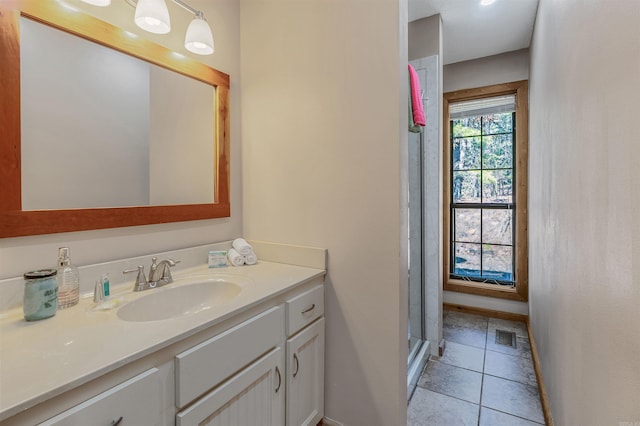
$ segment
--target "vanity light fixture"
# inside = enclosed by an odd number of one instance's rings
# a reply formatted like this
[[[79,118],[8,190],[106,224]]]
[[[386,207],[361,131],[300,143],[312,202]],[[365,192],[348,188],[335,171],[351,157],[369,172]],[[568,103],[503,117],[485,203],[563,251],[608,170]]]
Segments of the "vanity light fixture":
[[[165,0],[124,0],[128,3],[135,7],[135,15],[134,20],[137,26],[146,31],[157,34],[165,34],[171,31],[170,16]],[[202,11],[197,10],[180,0],[170,0],[195,15],[195,17],[188,26],[185,37],[185,48],[193,53],[201,55],[211,55],[214,51],[214,44],[212,32],[210,27],[206,20]],[[82,0],[83,2],[94,5],[106,7],[110,5],[111,0]]]
[[[202,55],[208,55],[214,53],[214,43],[211,30],[205,19],[203,14],[201,11],[197,11],[196,16],[188,26],[185,38],[185,48],[194,53]]]
[[[137,26],[149,32],[157,34],[165,34],[171,31],[170,18],[167,6],[164,0],[138,0],[135,10],[135,22]]]

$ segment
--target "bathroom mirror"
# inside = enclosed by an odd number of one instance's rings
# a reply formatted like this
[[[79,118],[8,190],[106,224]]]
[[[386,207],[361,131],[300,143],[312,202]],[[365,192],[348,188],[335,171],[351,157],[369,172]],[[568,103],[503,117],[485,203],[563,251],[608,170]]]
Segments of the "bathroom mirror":
[[[80,12],[69,13],[60,2],[36,2],[25,0],[7,0],[0,3],[0,67],[0,103],[2,110],[0,121],[0,176],[3,188],[0,200],[0,237],[20,236],[224,217],[229,217],[229,173],[228,169],[229,129],[228,106],[229,76]],[[129,97],[113,96],[117,91]],[[55,51],[56,46],[65,46],[61,51]]]

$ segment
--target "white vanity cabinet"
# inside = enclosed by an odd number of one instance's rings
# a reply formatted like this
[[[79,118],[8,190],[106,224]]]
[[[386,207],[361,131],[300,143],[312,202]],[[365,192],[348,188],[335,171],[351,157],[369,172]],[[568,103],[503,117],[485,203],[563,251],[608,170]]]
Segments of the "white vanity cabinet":
[[[149,425],[162,425],[162,386],[158,368],[152,368],[54,417],[40,424],[40,426],[89,425],[115,425],[126,426]]]
[[[321,276],[312,281],[264,298],[240,311],[156,350],[151,350],[142,357],[123,364],[113,370],[37,404],[1,422],[10,426],[27,424],[52,425],[188,426],[192,425],[293,426],[305,425],[316,426],[324,417],[324,291]]]
[[[323,286],[317,286],[286,302],[287,310],[287,331],[288,339],[286,345],[287,349],[286,406],[286,426],[301,425],[316,426],[324,417],[324,346],[325,342],[324,313],[324,297]]]

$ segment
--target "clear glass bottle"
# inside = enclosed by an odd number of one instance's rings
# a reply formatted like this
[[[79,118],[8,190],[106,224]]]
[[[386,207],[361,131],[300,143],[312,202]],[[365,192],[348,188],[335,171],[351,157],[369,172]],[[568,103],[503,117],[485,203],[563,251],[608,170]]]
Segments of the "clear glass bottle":
[[[59,250],[59,256],[57,273],[58,281],[58,309],[64,309],[76,305],[79,300],[79,273],[77,268],[71,264],[69,256],[70,256],[70,251],[68,247],[61,247]]]

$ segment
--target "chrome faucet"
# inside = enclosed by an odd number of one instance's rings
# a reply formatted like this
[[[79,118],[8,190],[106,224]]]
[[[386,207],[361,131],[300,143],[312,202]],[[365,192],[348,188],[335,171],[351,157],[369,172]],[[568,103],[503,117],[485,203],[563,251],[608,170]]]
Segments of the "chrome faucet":
[[[168,284],[173,282],[172,275],[171,277],[170,267],[176,266],[175,265],[180,262],[172,259],[163,260],[158,263],[156,263],[157,258],[153,257],[152,262],[150,268],[148,281],[151,288]]]
[[[144,268],[141,264],[135,269],[123,271],[124,274],[128,273],[137,272],[138,274],[134,286],[134,292],[146,290],[152,288],[160,287],[173,282],[170,270],[170,268],[180,262],[179,260],[167,259],[156,264],[157,258],[153,257],[149,272],[149,279],[147,280],[144,272]]]

